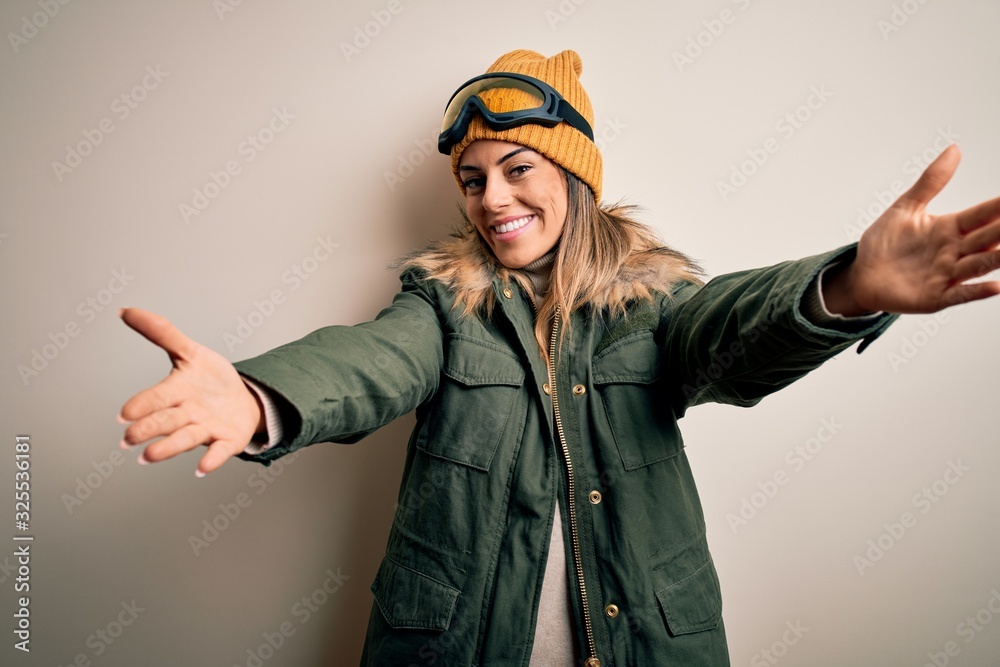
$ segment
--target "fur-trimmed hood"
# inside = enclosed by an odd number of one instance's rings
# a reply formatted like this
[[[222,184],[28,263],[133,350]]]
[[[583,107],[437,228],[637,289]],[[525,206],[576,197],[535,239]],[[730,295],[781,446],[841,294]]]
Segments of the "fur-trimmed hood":
[[[401,269],[414,268],[424,271],[426,277],[441,282],[455,294],[457,305],[469,314],[484,307],[491,311],[495,296],[493,285],[495,280],[520,282],[529,292],[532,288],[525,272],[504,267],[495,257],[489,247],[474,228],[466,227],[401,260],[398,265]],[[613,279],[601,287],[586,304],[597,309],[621,310],[628,301],[651,299],[654,292],[669,294],[678,282],[702,283],[703,272],[695,262],[682,253],[665,246],[650,233],[639,236]]]

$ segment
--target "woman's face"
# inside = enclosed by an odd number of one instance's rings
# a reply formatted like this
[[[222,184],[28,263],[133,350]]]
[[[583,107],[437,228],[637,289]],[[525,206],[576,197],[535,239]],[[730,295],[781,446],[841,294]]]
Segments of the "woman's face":
[[[466,207],[468,216],[503,266],[514,269],[521,268],[548,253],[558,243],[566,221],[568,196],[566,179],[561,169],[549,159],[534,151],[518,144],[493,140],[475,140],[462,153],[459,169],[466,191]]]

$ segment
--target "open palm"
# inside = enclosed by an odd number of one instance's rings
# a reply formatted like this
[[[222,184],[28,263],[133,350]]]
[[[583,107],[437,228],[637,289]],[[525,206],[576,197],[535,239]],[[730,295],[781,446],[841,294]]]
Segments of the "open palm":
[[[136,394],[125,403],[119,414],[119,422],[130,423],[123,438],[123,447],[138,444],[157,437],[164,437],[148,446],[140,459],[145,462],[160,461],[203,445],[209,446],[199,464],[198,474],[210,472],[222,465],[229,458],[245,449],[262,421],[260,405],[230,362],[221,355],[187,337],[165,318],[145,310],[131,308],[122,310],[121,315],[126,324],[168,353],[173,366],[169,375],[159,383]]]
[[[961,158],[958,146],[951,145],[926,169],[914,185],[898,199],[865,231],[859,242],[856,259],[827,296],[833,311],[854,314],[861,312],[930,313],[957,304],[986,298],[1000,293],[1000,281],[967,282],[985,275],[1000,267],[1000,198],[990,200],[956,213],[934,215],[927,212],[927,204],[948,184]]]

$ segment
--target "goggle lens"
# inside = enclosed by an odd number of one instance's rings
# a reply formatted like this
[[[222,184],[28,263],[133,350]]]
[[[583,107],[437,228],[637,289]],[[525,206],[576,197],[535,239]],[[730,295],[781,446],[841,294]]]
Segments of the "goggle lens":
[[[450,129],[455,123],[472,97],[477,97],[487,91],[497,89],[513,89],[527,93],[526,104],[518,109],[513,109],[508,111],[525,111],[545,108],[546,98],[544,91],[527,81],[503,76],[499,76],[473,81],[458,91],[453,97],[446,110],[442,121],[441,132],[443,133]]]

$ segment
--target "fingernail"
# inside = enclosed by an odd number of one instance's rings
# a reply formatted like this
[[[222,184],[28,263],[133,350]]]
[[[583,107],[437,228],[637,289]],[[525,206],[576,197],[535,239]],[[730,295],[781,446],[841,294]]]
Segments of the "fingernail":
[[[127,450],[134,446],[129,443],[123,438],[122,437],[119,444],[119,448],[123,450]]]
[[[151,462],[149,460],[145,458],[145,453],[144,453],[137,459],[137,463],[140,465],[147,465]]]
[[[125,308],[123,307],[118,309],[118,316],[121,317],[122,317],[125,311]]]
[[[124,419],[120,413],[116,415],[116,421],[120,424],[125,425],[129,423],[128,421]]]
[[[206,476],[206,473],[200,470],[201,469],[196,469],[195,474],[196,478],[202,478]]]

